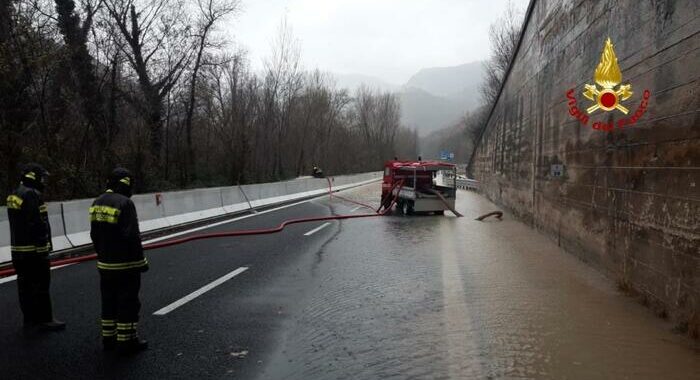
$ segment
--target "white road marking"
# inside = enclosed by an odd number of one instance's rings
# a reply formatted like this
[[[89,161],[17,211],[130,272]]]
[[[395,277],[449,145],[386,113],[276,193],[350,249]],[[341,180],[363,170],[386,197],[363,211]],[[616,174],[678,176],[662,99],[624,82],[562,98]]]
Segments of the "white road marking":
[[[197,290],[161,309],[160,309],[152,314],[156,315],[165,315],[196,298],[229,280],[237,275],[242,273],[248,269],[248,267],[241,267],[227,274],[208,284]]]
[[[6,283],[9,282],[16,280],[17,276],[15,275],[11,275],[13,276],[10,276],[3,278],[0,279],[0,284]],[[50,268],[50,270],[54,270],[69,266],[74,265],[74,263],[70,263],[72,264],[67,264],[54,267]]]
[[[284,209],[315,200],[316,198],[311,199],[286,205],[275,208],[257,212],[249,214],[239,217],[218,222],[195,228],[148,240],[143,242],[144,245],[157,242],[167,240],[176,237],[192,233],[235,222],[241,220],[264,214]]]
[[[480,352],[477,342],[478,329],[475,324],[467,302],[461,263],[456,252],[464,252],[456,248],[455,240],[449,234],[455,232],[445,228],[441,232],[442,238],[437,239],[442,256],[443,313],[445,341],[445,347],[447,351],[447,362],[448,378],[483,378],[485,373],[482,362],[476,353]]]
[[[223,225],[256,216],[284,209],[306,203],[314,201],[320,198],[327,197],[328,193],[326,193],[316,197],[293,203],[270,209],[249,214],[243,216],[214,223],[183,231],[148,240],[142,242],[144,245],[170,239],[176,237]],[[0,279],[0,284],[10,282],[16,280],[16,275],[5,277]],[[337,192],[343,192],[368,185],[378,180],[371,180],[366,184],[359,185],[355,187],[342,190]],[[69,264],[55,267],[52,270],[61,268],[75,264]]]
[[[15,275],[10,275],[12,276],[5,277],[1,279],[0,280],[0,284],[6,283],[9,282],[16,280],[17,276]]]
[[[230,223],[268,213],[273,212],[295,206],[317,200],[317,199],[327,197],[327,193],[323,194],[313,198],[266,210],[260,211],[235,218],[226,220],[180,232],[144,241],[143,244],[149,244],[192,233]],[[362,185],[352,188],[339,191],[342,192],[369,185],[369,184]]]
[[[350,211],[351,213],[356,211],[362,208],[362,206],[359,206],[354,208]]]
[[[320,226],[311,230],[304,234],[304,236],[309,236],[317,232],[330,225],[330,223],[326,222]]]

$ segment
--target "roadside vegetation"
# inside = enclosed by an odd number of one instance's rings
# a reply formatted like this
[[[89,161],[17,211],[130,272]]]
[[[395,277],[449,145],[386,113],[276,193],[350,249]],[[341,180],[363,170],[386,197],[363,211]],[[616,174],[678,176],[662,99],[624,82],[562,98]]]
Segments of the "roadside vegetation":
[[[44,164],[51,173],[49,199],[67,199],[93,196],[101,191],[105,175],[116,165],[124,165],[136,173],[138,192],[280,180],[309,174],[313,166],[320,166],[329,175],[376,170],[383,160],[394,156],[411,157],[417,156],[417,133],[400,127],[400,101],[395,94],[361,87],[355,94],[336,87],[328,75],[301,67],[299,43],[283,19],[262,73],[252,71],[245,50],[237,49],[219,33],[222,25],[242,17],[240,0],[0,0],[0,164],[0,197],[16,185],[20,163],[34,161]]]

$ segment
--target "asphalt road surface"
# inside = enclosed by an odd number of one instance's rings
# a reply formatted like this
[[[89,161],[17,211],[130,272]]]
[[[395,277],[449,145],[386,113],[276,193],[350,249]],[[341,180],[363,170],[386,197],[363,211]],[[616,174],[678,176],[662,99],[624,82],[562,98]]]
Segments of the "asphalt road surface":
[[[141,335],[150,341],[150,350],[126,359],[100,350],[98,276],[94,262],[73,265],[52,271],[52,292],[56,317],[68,322],[65,332],[45,334],[23,332],[14,281],[0,283],[0,379],[197,379],[208,378],[265,379],[460,379],[464,378],[673,379],[700,378],[700,350],[697,343],[670,331],[673,327],[616,290],[613,283],[557,247],[555,243],[505,214],[503,221],[476,222],[473,217],[498,208],[476,194],[460,190],[456,208],[466,217],[389,215],[384,217],[292,225],[279,234],[198,241],[146,253],[152,269],[143,275]],[[366,212],[354,204],[324,197],[253,215],[211,228],[206,232],[271,227],[289,218]],[[376,204],[379,196],[378,183],[344,192],[346,196]]]

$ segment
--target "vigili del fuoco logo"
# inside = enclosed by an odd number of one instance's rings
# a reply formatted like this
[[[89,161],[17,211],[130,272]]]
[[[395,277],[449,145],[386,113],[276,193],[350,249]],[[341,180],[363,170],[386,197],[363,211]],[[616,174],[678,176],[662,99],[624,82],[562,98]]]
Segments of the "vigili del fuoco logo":
[[[569,89],[566,94],[568,100],[569,114],[588,127],[590,119],[589,115],[601,112],[619,112],[627,116],[629,110],[623,103],[634,94],[630,83],[622,84],[622,74],[616,57],[611,39],[607,37],[600,61],[594,73],[595,84],[585,84],[583,94],[585,98],[593,102],[583,111],[578,107],[574,89]],[[590,126],[594,129],[611,132],[616,128],[621,129],[631,126],[637,122],[646,111],[651,93],[645,89],[640,103],[636,110],[631,116],[609,121],[597,121]]]

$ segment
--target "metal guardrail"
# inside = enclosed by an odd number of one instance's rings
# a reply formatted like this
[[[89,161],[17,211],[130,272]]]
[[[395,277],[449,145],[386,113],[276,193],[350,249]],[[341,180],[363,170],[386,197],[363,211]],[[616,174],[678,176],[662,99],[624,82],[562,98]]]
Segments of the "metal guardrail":
[[[461,178],[457,178],[456,180],[457,188],[467,190],[475,190],[475,191],[479,189],[479,181],[472,179]]]

